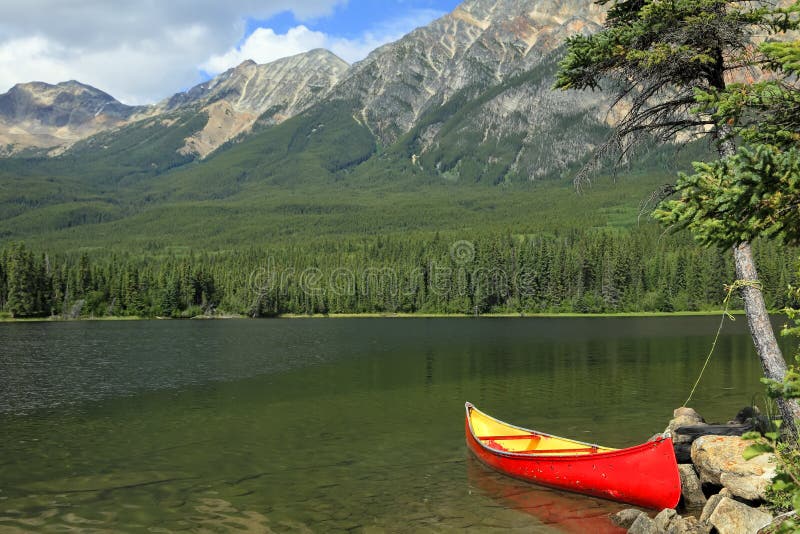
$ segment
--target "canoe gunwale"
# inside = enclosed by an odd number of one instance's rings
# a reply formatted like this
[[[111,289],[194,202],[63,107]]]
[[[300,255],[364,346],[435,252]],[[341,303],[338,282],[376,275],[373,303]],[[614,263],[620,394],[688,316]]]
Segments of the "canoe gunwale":
[[[473,426],[473,415],[487,418],[486,422],[491,429],[494,422],[500,423],[500,430],[507,427],[512,435],[517,431],[556,439],[576,444],[583,442],[553,436],[506,423],[488,415],[474,407],[471,403],[466,403],[466,429],[467,447],[479,460],[490,468],[505,475],[531,483],[651,509],[676,508],[681,498],[680,476],[670,435],[662,435],[654,440],[633,447],[588,454],[534,454],[535,448],[529,452],[501,450],[502,446],[496,443],[497,449],[482,442],[478,437]]]
[[[471,409],[488,418],[510,428],[548,438],[565,439],[574,443],[582,445],[588,448],[608,448],[599,445],[560,437],[506,423],[483,412],[467,401],[465,406],[470,433],[475,443],[492,454],[509,458],[524,459],[540,459],[548,461],[579,461],[583,459],[595,459],[609,458],[636,453],[654,446],[667,439],[662,436],[652,441],[631,447],[609,451],[586,454],[566,454],[562,455],[552,454],[536,454],[532,452],[523,452],[505,451],[493,448],[487,445],[477,436],[472,425]]]

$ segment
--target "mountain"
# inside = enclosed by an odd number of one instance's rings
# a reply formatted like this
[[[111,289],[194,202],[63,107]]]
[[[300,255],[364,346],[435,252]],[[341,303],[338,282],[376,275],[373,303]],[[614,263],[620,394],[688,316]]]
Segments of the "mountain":
[[[131,133],[130,125],[140,128],[182,128],[199,115],[205,119],[204,124],[189,134],[178,151],[185,155],[204,157],[228,141],[252,128],[260,118],[263,125],[278,124],[304,110],[320,100],[349,68],[348,64],[330,52],[319,49],[261,65],[248,61],[204,83],[150,106],[126,106],[98,89],[73,81],[52,85],[36,82],[17,85],[0,98],[0,155],[11,154],[32,147],[43,148],[62,147],[58,154],[78,141],[99,133],[120,131],[123,137]],[[109,137],[105,134],[103,143],[90,143],[94,146],[107,146]]]
[[[124,105],[106,93],[95,88],[75,81],[68,81],[54,85],[38,82],[19,84],[0,96],[0,155],[8,155],[29,147],[41,147],[46,148],[69,144],[98,132],[112,128],[124,123],[137,113],[138,108]]]
[[[598,28],[604,19],[603,10],[590,0],[543,0],[536,2],[513,0],[468,0],[447,15],[422,28],[417,29],[398,41],[384,46],[371,53],[365,60],[354,65],[350,73],[333,91],[331,97],[357,101],[359,119],[373,131],[384,144],[391,144],[402,134],[408,132],[425,111],[444,104],[460,91],[469,87],[485,87],[501,83],[538,65],[559,46],[565,36],[578,32]]]
[[[0,160],[0,189],[0,237],[27,239],[45,235],[51,240],[108,242],[118,236],[150,244],[168,225],[173,244],[190,235],[193,243],[218,235],[218,243],[226,239],[267,240],[297,236],[297,226],[312,220],[322,234],[327,224],[337,233],[430,229],[441,223],[483,220],[490,211],[516,228],[526,227],[527,209],[537,195],[572,194],[571,178],[593,148],[607,138],[613,117],[606,116],[608,97],[601,92],[555,92],[552,87],[565,36],[595,30],[603,21],[603,11],[591,0],[467,0],[451,13],[379,49],[351,68],[328,52],[319,50],[260,66],[248,61],[205,83],[130,115],[129,121],[76,143],[54,158],[15,157]],[[635,172],[647,176],[647,189],[684,163],[659,152]],[[501,185],[535,192],[515,200],[514,213],[502,211],[510,200],[488,200],[485,186]],[[604,208],[611,212],[626,201],[612,193]],[[617,212],[627,217],[633,210],[626,205]]]
[[[188,138],[182,152],[205,157],[226,142],[251,129],[257,121],[266,126],[278,124],[296,115],[322,99],[350,67],[347,63],[327,50],[316,49],[311,51],[261,65],[249,60],[203,84],[197,86],[184,93],[179,93],[153,106],[150,115],[158,116],[193,108],[208,116],[208,121],[204,128]]]
[[[119,169],[107,169],[112,178],[135,172],[138,164],[157,174],[207,156],[233,141],[258,143],[255,134],[301,114],[338,116],[337,130],[349,130],[360,140],[365,127],[375,139],[343,160],[362,163],[365,150],[376,145],[382,153],[381,168],[388,156],[401,166],[407,164],[447,181],[503,183],[534,180],[563,174],[580,162],[607,132],[609,118],[601,114],[606,100],[602,93],[555,92],[551,89],[563,39],[573,33],[597,30],[604,21],[604,10],[591,0],[466,0],[451,13],[377,50],[352,67],[328,51],[315,50],[260,66],[249,60],[209,81],[145,108],[128,108],[114,101],[124,113],[107,117],[101,113],[90,128],[71,129],[68,138],[48,138],[47,142],[17,137],[14,150],[31,146],[54,146],[58,139],[69,146],[89,134],[101,133],[73,146],[69,153],[85,162],[98,158]],[[301,132],[289,125],[277,135],[293,139],[324,134],[302,129],[314,120],[300,120]],[[258,165],[265,167],[278,161],[267,154]],[[37,114],[42,125],[50,120],[46,109]],[[19,126],[9,119],[5,131],[16,131]]]
[[[468,0],[449,14],[391,44],[381,47],[351,69],[347,77],[332,91],[330,98],[354,102],[354,116],[374,133],[384,146],[399,145],[398,155],[448,181],[503,183],[509,181],[526,181],[559,175],[576,164],[607,134],[607,119],[602,112],[608,99],[601,93],[553,92],[552,87],[563,40],[569,35],[597,30],[604,21],[604,9],[589,0],[542,0],[535,2],[515,0]]]

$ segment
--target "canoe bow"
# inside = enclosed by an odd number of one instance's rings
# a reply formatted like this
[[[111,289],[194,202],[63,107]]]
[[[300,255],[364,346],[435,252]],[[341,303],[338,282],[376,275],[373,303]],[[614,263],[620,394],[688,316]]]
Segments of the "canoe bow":
[[[671,438],[664,437],[636,446],[619,450],[559,437],[505,423],[482,412],[470,403],[466,403],[466,422],[465,426],[467,446],[480,461],[503,474],[537,484],[654,509],[673,508],[677,505],[681,495],[680,479]]]

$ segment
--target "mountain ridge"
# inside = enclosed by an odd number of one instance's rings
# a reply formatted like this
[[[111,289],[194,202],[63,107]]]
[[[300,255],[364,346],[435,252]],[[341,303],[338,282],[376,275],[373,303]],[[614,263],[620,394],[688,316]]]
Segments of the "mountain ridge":
[[[564,35],[592,30],[603,19],[590,0],[545,0],[535,4],[521,0],[475,0],[463,3],[456,11],[383,47],[350,68],[324,49],[297,56],[289,78],[269,78],[285,89],[276,101],[267,90],[251,92],[262,67],[248,60],[207,82],[159,102],[160,112],[82,140],[54,157],[25,154],[0,161],[0,236],[13,239],[40,236],[73,243],[105,243],[134,236],[147,249],[161,231],[198,242],[217,236],[244,236],[253,241],[297,237],[293,225],[314,221],[307,238],[327,224],[344,233],[433,229],[444,213],[450,222],[478,225],[490,212],[515,227],[529,225],[525,206],[540,195],[573,194],[571,179],[594,148],[608,137],[610,126],[602,111],[609,101],[605,94],[552,91]],[[672,156],[657,155],[637,170],[641,175],[679,171]],[[513,217],[502,214],[513,196],[521,191]]]
[[[421,28],[416,29],[397,41],[378,48],[351,68],[352,72],[333,89],[331,98],[356,99],[360,105],[356,111],[358,118],[372,129],[384,144],[389,144],[410,130],[415,120],[433,105],[445,104],[454,94],[471,85],[491,85],[532,68],[557,48],[566,35],[599,27],[603,21],[605,11],[589,0],[544,0],[536,5],[518,0],[469,0],[456,7],[454,11]],[[543,6],[548,6],[562,17],[549,16],[547,24],[541,23]],[[397,109],[396,102],[402,103],[402,109]]]
[[[287,183],[289,171],[304,157],[302,180],[331,175],[351,176],[359,167],[385,174],[380,162],[401,173],[422,171],[433,179],[454,182],[482,181],[495,184],[560,176],[585,158],[607,132],[609,119],[600,112],[607,100],[602,93],[555,92],[551,89],[563,39],[570,34],[595,30],[603,23],[606,11],[590,0],[467,0],[448,14],[370,53],[365,59],[350,66],[327,50],[318,49],[263,65],[247,60],[214,78],[153,105],[129,110],[131,119],[63,149],[51,151],[50,156],[63,153],[79,166],[107,169],[106,183],[132,175],[156,175],[173,171],[194,161],[204,161],[217,152],[233,150],[245,155],[266,179]],[[306,159],[299,146],[315,146],[320,150]],[[257,132],[277,128],[276,134],[261,138]],[[343,148],[321,148],[326,143],[343,143]],[[327,163],[318,157],[324,153],[335,163]],[[305,166],[311,159],[317,162],[312,169]],[[368,161],[377,154],[376,165]],[[97,177],[97,170],[84,174]],[[365,139],[364,130],[374,139]]]
[[[0,95],[0,155],[13,153],[12,146],[30,147],[35,146],[46,148],[78,140],[104,130],[110,129],[123,123],[136,113],[137,108],[123,104],[107,93],[85,84],[72,80],[53,85],[42,82],[17,83],[6,93]]]
[[[208,122],[205,128],[187,139],[182,151],[202,158],[229,140],[247,131],[268,111],[273,110],[272,116],[262,118],[265,123],[278,124],[304,110],[325,95],[350,66],[328,50],[316,49],[260,65],[248,60],[208,81],[197,85],[184,92],[177,93],[155,104],[143,106],[127,106],[101,90],[74,80],[53,85],[42,82],[19,83],[0,97],[0,156],[13,154],[30,148],[53,149],[49,155],[59,155],[79,141],[94,135],[153,118],[163,118],[168,126],[173,114],[191,108],[208,115]]]

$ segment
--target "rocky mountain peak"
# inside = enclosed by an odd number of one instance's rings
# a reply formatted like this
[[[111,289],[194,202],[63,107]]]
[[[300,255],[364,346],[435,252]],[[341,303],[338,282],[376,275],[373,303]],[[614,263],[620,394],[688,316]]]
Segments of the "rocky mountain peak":
[[[186,151],[204,156],[229,140],[247,131],[261,118],[265,124],[276,124],[301,112],[324,97],[349,68],[348,64],[327,50],[317,49],[261,65],[249,59],[214,78],[151,106],[126,106],[101,90],[74,80],[53,85],[41,82],[20,83],[0,97],[0,157],[31,147],[47,148],[68,145],[93,134],[132,123],[166,117],[161,126],[175,124],[174,115],[204,113],[209,117],[206,129],[187,139]]]
[[[184,93],[180,93],[155,106],[155,110],[158,114],[198,105],[210,118],[204,129],[188,139],[183,151],[204,157],[226,142],[243,133],[248,132],[259,119],[265,125],[277,124],[300,113],[326,96],[349,68],[348,64],[327,50],[317,49],[260,65],[250,59],[210,80],[195,87]]]
[[[56,124],[65,125],[67,121],[81,123],[91,119],[96,114],[105,111],[121,115],[133,111],[132,107],[122,104],[108,94],[98,89],[71,79],[54,85],[42,82],[20,83],[11,88],[6,94],[0,95],[0,117],[11,119],[36,119],[44,121],[44,124]],[[78,112],[74,117],[63,117],[57,111],[65,111],[67,107]],[[46,113],[51,110],[57,113]]]
[[[408,130],[421,115],[432,106],[447,102],[454,94],[467,87],[485,87],[531,69],[557,48],[567,35],[597,27],[604,21],[604,11],[591,0],[467,0],[449,14],[391,44],[381,47],[353,67],[345,80],[333,92],[340,98],[360,102],[356,116],[388,145]]]
[[[293,98],[284,103],[290,108],[306,100],[306,85],[310,84],[314,87],[330,89],[349,68],[348,64],[327,50],[317,49],[260,65],[249,59],[217,76],[182,93],[178,93],[156,105],[155,110],[163,112],[191,105],[202,104],[206,105],[222,100],[229,102],[235,109],[255,113],[262,113],[286,99],[289,86],[297,90]]]
[[[246,59],[248,60],[245,60],[232,70],[238,71],[243,70],[258,66],[257,65],[257,63],[251,59]]]
[[[0,96],[0,154],[7,154],[29,147],[51,147],[70,143],[100,131],[114,127],[126,121],[136,112],[138,108],[124,105],[105,92],[91,86],[72,80],[54,85],[42,82],[19,83]]]
[[[252,130],[254,126],[274,126],[320,103],[343,101],[353,108],[353,118],[368,129],[384,145],[389,145],[413,129],[424,115],[457,99],[465,102],[547,64],[552,71],[554,53],[567,35],[595,30],[604,21],[604,11],[591,0],[466,0],[450,13],[369,54],[365,60],[351,66],[327,50],[317,49],[261,65],[249,59],[209,80],[151,106],[132,108],[121,104],[105,93],[71,80],[55,86],[44,84],[23,84],[0,96],[0,145],[49,146],[68,143],[100,130],[140,121],[144,127],[179,127],[192,123],[182,152],[203,157],[227,142]],[[514,130],[519,136],[536,121],[546,121],[541,106],[569,112],[587,109],[593,97],[583,95],[580,103],[550,94],[552,73],[545,69],[514,94],[501,92],[480,110],[498,115],[473,126],[482,129],[485,142],[493,132]],[[420,150],[424,152],[435,144],[439,125],[428,125]],[[197,132],[198,122],[207,125]],[[201,115],[205,121],[191,120]]]

